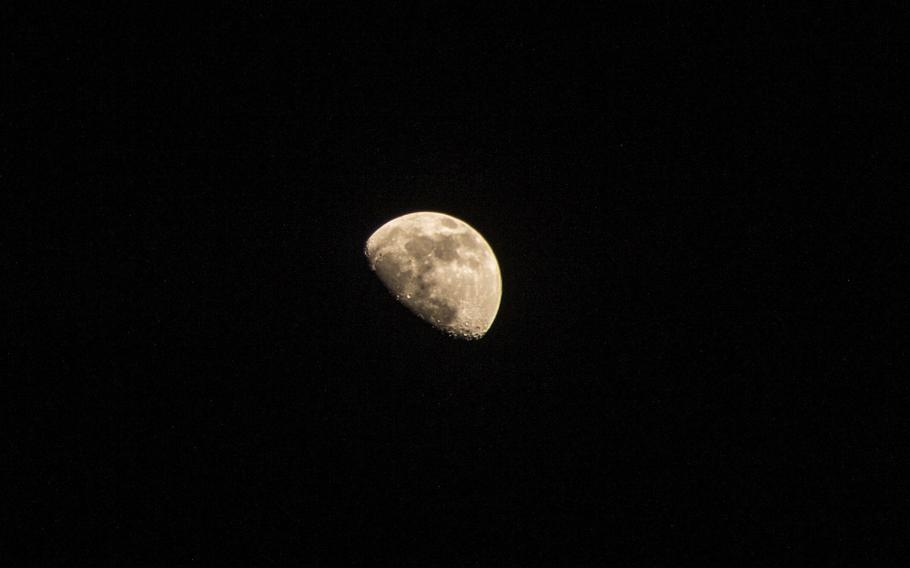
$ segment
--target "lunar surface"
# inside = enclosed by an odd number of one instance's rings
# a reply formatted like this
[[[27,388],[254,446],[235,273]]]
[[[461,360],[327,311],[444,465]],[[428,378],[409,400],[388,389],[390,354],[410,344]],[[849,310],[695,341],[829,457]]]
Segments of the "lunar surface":
[[[414,313],[429,323],[455,337],[467,339],[479,339],[489,330],[500,306],[502,284],[499,266],[491,247],[475,229],[459,219],[438,212],[417,212],[398,217],[381,226],[366,242],[365,252],[371,267],[391,293]]]

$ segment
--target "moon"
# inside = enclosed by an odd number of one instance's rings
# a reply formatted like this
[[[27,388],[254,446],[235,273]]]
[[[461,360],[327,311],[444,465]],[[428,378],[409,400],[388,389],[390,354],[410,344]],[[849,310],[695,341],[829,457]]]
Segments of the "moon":
[[[489,330],[498,311],[501,299],[502,283],[499,265],[491,247],[478,231],[460,219],[439,212],[415,212],[392,219],[375,231],[367,240],[364,252],[372,269],[395,298],[418,316],[453,337],[471,340],[480,338]]]

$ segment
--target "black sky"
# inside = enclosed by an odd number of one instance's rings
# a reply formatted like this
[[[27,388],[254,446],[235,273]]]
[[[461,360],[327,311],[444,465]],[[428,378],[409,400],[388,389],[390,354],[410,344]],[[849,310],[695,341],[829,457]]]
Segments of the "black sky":
[[[8,194],[6,240],[23,252],[4,255],[17,286],[11,309],[13,375],[23,387],[12,394],[6,461],[20,477],[10,496],[28,502],[16,521],[35,546],[5,548],[51,566],[86,557],[111,565],[311,562],[356,565],[593,565],[625,558],[634,565],[790,561],[834,566],[848,557],[877,561],[895,558],[902,541],[882,535],[906,520],[894,464],[903,417],[907,298],[893,275],[907,260],[888,251],[904,204],[899,156],[906,151],[906,102],[895,93],[906,44],[906,10],[844,11],[643,7],[586,13],[579,8],[463,11],[454,7],[406,8],[396,3],[381,8],[343,11],[282,8],[267,4],[197,13],[14,13],[3,65],[14,99],[2,116],[13,134],[7,180],[25,191]],[[395,216],[418,210],[444,211],[477,227],[497,253],[504,280],[501,311],[486,338],[461,343],[437,332],[396,304],[369,269],[361,249],[373,230]]]

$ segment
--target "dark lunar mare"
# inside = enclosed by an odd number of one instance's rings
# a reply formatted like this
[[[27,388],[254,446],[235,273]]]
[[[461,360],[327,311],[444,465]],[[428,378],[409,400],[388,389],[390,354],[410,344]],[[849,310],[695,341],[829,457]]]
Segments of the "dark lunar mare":
[[[476,244],[476,238],[469,234],[439,235],[434,238],[424,235],[415,236],[406,242],[404,247],[411,257],[395,252],[388,252],[378,257],[374,263],[377,274],[390,290],[403,290],[409,282],[416,281],[416,288],[410,292],[411,297],[401,300],[417,314],[434,322],[445,325],[455,321],[458,315],[458,307],[440,298],[430,297],[432,286],[428,278],[435,264],[428,257],[432,256],[443,262],[453,262],[459,258],[458,250],[464,244]],[[416,273],[410,269],[410,257],[417,260]],[[392,232],[388,237],[398,236]]]

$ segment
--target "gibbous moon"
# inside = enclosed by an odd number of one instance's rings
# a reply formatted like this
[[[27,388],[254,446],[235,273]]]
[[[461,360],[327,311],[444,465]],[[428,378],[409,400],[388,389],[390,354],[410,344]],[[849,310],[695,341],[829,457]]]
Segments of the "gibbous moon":
[[[398,217],[384,224],[369,237],[364,251],[372,269],[397,300],[423,319],[452,336],[467,339],[478,339],[488,331],[498,311],[501,297],[502,284],[499,266],[491,247],[476,230],[463,221],[445,214],[434,212],[415,212]]]

